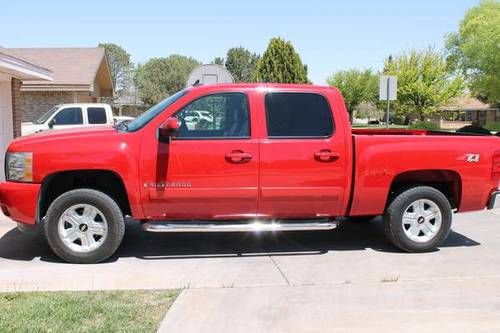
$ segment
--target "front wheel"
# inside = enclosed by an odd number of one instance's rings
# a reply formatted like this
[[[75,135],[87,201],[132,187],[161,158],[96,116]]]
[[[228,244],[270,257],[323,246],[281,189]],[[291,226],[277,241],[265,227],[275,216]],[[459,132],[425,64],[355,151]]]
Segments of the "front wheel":
[[[423,252],[433,250],[443,242],[447,237],[450,231],[452,218],[452,210],[449,201],[441,192],[434,188],[426,186],[418,186],[407,190],[399,194],[390,204],[386,211],[384,218],[385,233],[389,240],[400,249],[409,252]]]
[[[55,254],[64,260],[73,263],[80,263],[87,264],[100,262],[110,257],[118,248],[123,238],[125,229],[123,214],[114,200],[104,193],[89,189],[77,189],[65,193],[55,199],[48,209],[45,226],[45,234],[49,244]]]

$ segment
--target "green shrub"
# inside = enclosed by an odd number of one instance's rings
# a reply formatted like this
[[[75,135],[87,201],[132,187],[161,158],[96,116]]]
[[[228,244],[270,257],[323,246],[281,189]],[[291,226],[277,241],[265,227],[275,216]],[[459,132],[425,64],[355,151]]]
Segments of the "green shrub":
[[[491,131],[498,131],[496,132],[500,131],[500,122],[493,122],[488,124],[487,125],[486,123],[485,128]]]
[[[440,130],[440,128],[437,124],[429,122],[419,121],[421,122],[418,122],[409,126],[409,129],[422,130],[426,130],[435,131]]]

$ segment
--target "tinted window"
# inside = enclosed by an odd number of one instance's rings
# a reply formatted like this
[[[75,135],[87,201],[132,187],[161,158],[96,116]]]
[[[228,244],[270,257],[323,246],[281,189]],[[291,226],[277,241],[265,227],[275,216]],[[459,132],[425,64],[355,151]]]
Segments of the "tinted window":
[[[241,93],[223,93],[204,96],[192,102],[179,111],[175,116],[180,120],[181,124],[180,131],[176,138],[224,138],[228,137],[239,138],[246,138],[250,137],[248,104],[246,95]]]
[[[88,109],[87,107],[88,116],[88,120],[89,124],[106,124],[107,121],[106,116],[106,112],[104,108],[100,107],[89,107]]]
[[[57,113],[57,115],[52,119],[55,119],[55,125],[78,125],[83,124],[83,121],[82,112],[81,108],[66,108]]]
[[[187,90],[183,90],[178,92],[175,94],[168,97],[162,101],[155,105],[145,112],[140,115],[134,120],[127,124],[127,130],[132,132],[140,129],[143,127],[162,112],[167,108],[174,103],[183,96],[187,94]]]
[[[265,98],[268,137],[327,137],[333,134],[334,127],[330,108],[328,103],[324,97],[318,94],[306,93],[268,93]]]

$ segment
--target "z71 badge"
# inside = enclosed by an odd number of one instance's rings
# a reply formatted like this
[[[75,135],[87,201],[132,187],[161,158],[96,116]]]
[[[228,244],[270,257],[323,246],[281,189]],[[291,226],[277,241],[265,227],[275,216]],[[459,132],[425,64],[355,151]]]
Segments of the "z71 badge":
[[[473,163],[478,163],[480,160],[480,154],[466,154],[466,162]]]

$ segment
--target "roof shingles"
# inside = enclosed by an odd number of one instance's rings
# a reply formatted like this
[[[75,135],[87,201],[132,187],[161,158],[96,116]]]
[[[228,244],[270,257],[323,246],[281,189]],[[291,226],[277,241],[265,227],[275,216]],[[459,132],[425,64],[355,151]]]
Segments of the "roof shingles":
[[[51,70],[53,74],[53,80],[49,82],[45,81],[30,81],[28,85],[34,85],[38,86],[42,85],[51,86],[87,86],[91,89],[99,69],[105,58],[105,52],[103,48],[8,48],[9,53],[13,55],[33,62]]]

